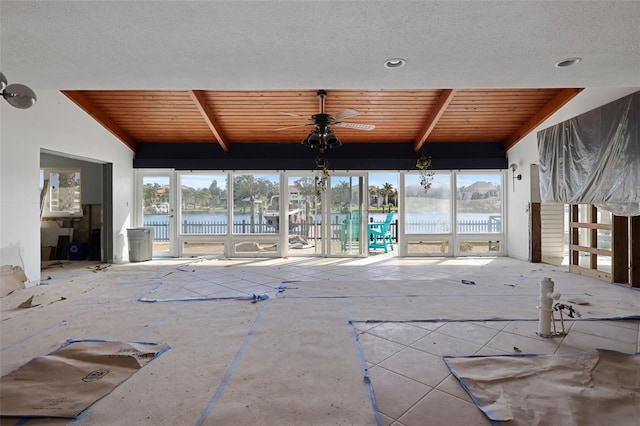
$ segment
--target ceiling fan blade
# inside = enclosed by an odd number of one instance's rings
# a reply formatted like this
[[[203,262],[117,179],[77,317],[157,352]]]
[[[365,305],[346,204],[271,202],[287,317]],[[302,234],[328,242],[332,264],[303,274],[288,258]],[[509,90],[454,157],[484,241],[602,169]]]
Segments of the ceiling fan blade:
[[[337,114],[333,115],[334,120],[339,120],[355,116],[359,114],[359,111],[358,111],[354,109],[348,108],[344,110],[337,113]]]
[[[303,127],[308,126],[312,126],[313,124],[314,123],[310,123],[306,124],[303,124],[291,126],[283,127],[275,129],[274,130],[274,131],[278,131],[295,128]]]
[[[301,115],[288,112],[280,112],[280,114],[295,117],[300,118],[306,120],[311,121],[313,120],[309,117],[303,116]]]
[[[335,126],[349,128],[353,129],[370,131],[375,129],[375,125],[370,124],[356,123],[342,122],[338,122],[333,124],[333,126]]]

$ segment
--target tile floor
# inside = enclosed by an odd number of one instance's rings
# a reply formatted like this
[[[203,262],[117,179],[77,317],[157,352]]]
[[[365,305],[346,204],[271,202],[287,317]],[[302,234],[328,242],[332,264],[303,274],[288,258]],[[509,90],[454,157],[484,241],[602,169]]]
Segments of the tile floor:
[[[543,275],[559,276],[564,284],[578,286],[577,292],[609,294],[614,301],[623,299],[634,309],[640,306],[640,292],[568,273],[561,268],[542,264],[532,264],[508,258],[404,259],[381,255],[362,259],[295,258],[287,259],[241,259],[213,261],[207,274],[197,272],[197,260],[175,259],[108,266],[106,272],[94,270],[82,263],[44,270],[42,274],[46,287],[38,287],[31,293],[46,294],[52,300],[45,305],[58,310],[60,296],[77,308],[116,309],[121,302],[124,309],[141,309],[139,314],[150,315],[152,307],[135,301],[156,286],[159,280],[173,279],[187,295],[199,294],[215,286],[219,295],[268,292],[273,295],[279,284],[294,281],[361,283],[368,280],[391,280],[390,285],[415,285],[431,280],[459,284],[461,278],[473,277],[479,284],[487,282],[487,294],[494,295],[521,288],[524,296],[537,303],[536,288]],[[640,352],[640,320],[597,321],[565,321],[566,337],[545,338],[537,336],[537,321],[462,321],[364,322],[356,318],[353,323],[372,385],[381,424],[398,426],[427,425],[478,425],[489,424],[445,365],[442,356],[488,355],[522,353],[572,353],[601,348],[631,353]],[[11,296],[2,301],[2,371],[3,375],[31,357],[48,352],[57,340],[45,340],[62,326],[73,327],[73,320],[55,323],[73,311],[62,312],[48,320],[41,315],[32,323],[26,322],[10,329],[17,314],[6,303]],[[169,319],[178,312],[187,319],[188,309],[163,307],[168,313],[150,327],[138,329],[134,321],[129,325],[131,337],[140,338],[156,333],[166,342],[163,328],[176,328]],[[93,421],[49,424],[99,424],[100,404],[110,404],[111,398],[105,398],[93,407]],[[482,309],[471,300],[465,300],[469,315],[477,319]],[[98,322],[83,328],[94,327],[106,336],[111,331]],[[245,310],[246,320],[237,322],[246,328],[252,312]],[[454,301],[464,301],[464,296],[444,294]],[[200,416],[201,403],[190,410]],[[172,350],[177,355],[181,345],[175,343]],[[468,287],[458,285],[457,292],[464,292]],[[19,424],[40,424],[30,419]],[[72,288],[82,290],[69,296]],[[188,276],[177,271],[195,272]],[[197,423],[192,418],[184,424]],[[385,317],[394,318],[391,311]],[[346,320],[343,327],[350,327]]]
[[[383,424],[396,426],[433,425],[487,425],[491,424],[477,408],[444,363],[443,356],[492,355],[521,353],[544,354],[577,353],[595,349],[609,349],[627,353],[640,352],[639,321],[616,320],[612,321],[599,321],[565,322],[566,337],[541,338],[536,334],[538,323],[534,321],[442,322],[434,323],[355,323],[375,394],[376,404]]]

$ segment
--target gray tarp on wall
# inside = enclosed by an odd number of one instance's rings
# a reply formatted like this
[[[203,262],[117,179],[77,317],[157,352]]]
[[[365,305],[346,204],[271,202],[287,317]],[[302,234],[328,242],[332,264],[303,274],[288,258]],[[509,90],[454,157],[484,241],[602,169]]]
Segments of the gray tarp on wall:
[[[640,214],[640,91],[541,131],[537,132],[540,161],[540,182],[541,200],[546,203],[595,204],[620,216],[635,216]]]

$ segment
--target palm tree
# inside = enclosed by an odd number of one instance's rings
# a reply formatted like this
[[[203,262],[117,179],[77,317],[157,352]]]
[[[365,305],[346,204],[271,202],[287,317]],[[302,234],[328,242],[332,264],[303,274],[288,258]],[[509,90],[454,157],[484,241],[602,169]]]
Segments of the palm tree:
[[[369,186],[369,190],[370,200],[369,204],[372,205],[371,202],[377,194],[378,194],[379,190],[377,187],[373,186]]]
[[[394,192],[394,188],[393,185],[389,183],[385,183],[380,189],[380,193],[384,198],[384,205],[388,207],[388,200],[390,194],[391,196]],[[384,206],[383,208],[383,214],[384,212]],[[391,210],[389,207],[389,211]]]
[[[144,185],[143,190],[144,207],[148,207],[156,202],[158,198],[158,194],[159,184],[157,183],[152,184],[148,183]]]
[[[209,192],[211,193],[212,207],[214,207],[218,206],[221,202],[222,195],[223,191],[223,189],[219,188],[216,180],[213,180],[209,187]]]
[[[301,198],[308,200],[312,200],[316,197],[315,184],[315,179],[312,177],[302,177],[293,183],[298,190],[298,191]]]

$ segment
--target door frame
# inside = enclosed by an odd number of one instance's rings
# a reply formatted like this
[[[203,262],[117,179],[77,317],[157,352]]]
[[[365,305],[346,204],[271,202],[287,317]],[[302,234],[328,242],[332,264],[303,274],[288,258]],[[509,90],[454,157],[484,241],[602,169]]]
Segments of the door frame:
[[[368,171],[333,171],[330,176],[326,191],[322,196],[322,204],[324,231],[324,238],[326,241],[323,252],[326,257],[364,257],[368,256],[368,186]],[[359,231],[358,242],[358,251],[354,253],[353,251],[341,252],[332,252],[331,247],[333,236],[332,216],[334,213],[331,208],[332,204],[331,195],[332,184],[336,178],[362,178],[359,189],[359,199],[356,205],[359,213],[359,222],[358,227]],[[354,205],[350,199],[349,204],[350,212]]]
[[[142,204],[144,199],[143,193],[144,181],[145,177],[167,177],[169,182],[168,199],[169,209],[168,213],[169,219],[169,225],[168,234],[169,242],[167,250],[157,251],[154,246],[153,257],[178,257],[178,251],[177,206],[177,172],[173,169],[137,169],[135,181],[136,182],[134,215],[135,219],[132,223],[144,226],[143,216],[144,214],[144,209]]]

